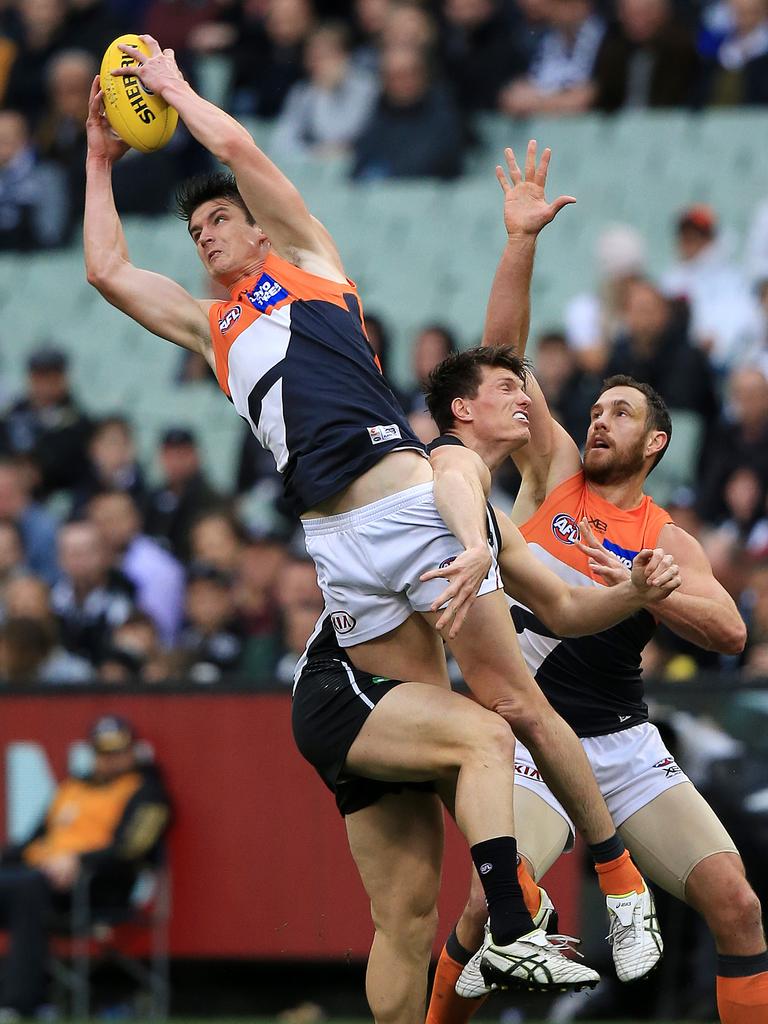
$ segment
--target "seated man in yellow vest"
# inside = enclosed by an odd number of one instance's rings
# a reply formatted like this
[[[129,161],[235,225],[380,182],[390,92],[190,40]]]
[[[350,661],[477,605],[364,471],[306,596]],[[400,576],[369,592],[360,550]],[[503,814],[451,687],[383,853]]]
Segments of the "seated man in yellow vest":
[[[0,927],[9,930],[9,945],[0,997],[0,1024],[9,1024],[33,1013],[44,1001],[48,935],[53,913],[68,908],[71,892],[82,872],[92,874],[91,897],[93,907],[125,907],[139,869],[155,851],[171,817],[169,800],[156,766],[142,761],[133,728],[127,721],[111,715],[98,718],[88,733],[94,756],[93,770],[86,778],[69,777],[60,784],[41,825],[27,842],[4,850],[0,867]]]

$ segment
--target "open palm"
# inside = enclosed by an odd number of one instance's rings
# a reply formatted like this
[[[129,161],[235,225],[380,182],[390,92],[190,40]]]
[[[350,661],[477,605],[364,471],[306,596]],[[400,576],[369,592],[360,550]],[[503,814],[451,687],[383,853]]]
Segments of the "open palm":
[[[549,203],[544,195],[551,154],[550,148],[545,149],[537,166],[537,142],[532,140],[528,143],[525,165],[525,174],[521,172],[512,149],[504,149],[508,170],[508,176],[500,165],[496,167],[496,175],[504,193],[504,220],[508,236],[537,235],[565,206],[576,202],[575,197],[564,195]]]

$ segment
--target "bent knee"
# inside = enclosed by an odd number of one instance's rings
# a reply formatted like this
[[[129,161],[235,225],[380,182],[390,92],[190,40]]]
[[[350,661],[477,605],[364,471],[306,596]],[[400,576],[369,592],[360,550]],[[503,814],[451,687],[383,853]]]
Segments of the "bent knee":
[[[436,902],[427,905],[426,901],[402,901],[393,899],[371,904],[371,913],[373,922],[377,935],[387,938],[390,944],[404,954],[414,958],[429,956],[437,933],[438,917]]]

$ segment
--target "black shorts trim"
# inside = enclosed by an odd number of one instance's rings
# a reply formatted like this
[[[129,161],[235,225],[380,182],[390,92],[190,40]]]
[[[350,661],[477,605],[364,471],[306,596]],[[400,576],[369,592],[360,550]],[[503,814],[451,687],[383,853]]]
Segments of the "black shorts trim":
[[[302,671],[294,691],[292,709],[292,727],[295,741],[301,754],[316,770],[325,784],[334,794],[339,812],[344,816],[374,804],[384,795],[413,789],[434,793],[434,784],[430,782],[386,782],[354,775],[344,771],[344,764],[350,748],[376,704],[402,681],[373,675],[356,669],[351,663],[341,659],[323,658],[308,662]]]

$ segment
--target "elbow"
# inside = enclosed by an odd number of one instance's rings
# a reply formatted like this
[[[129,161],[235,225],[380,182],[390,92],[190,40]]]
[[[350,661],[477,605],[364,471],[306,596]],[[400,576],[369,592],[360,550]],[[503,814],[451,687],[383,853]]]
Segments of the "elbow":
[[[217,141],[216,149],[214,155],[224,164],[232,170],[250,158],[257,147],[249,133],[238,125],[234,125],[225,130]]]
[[[719,653],[726,655],[738,655],[742,653],[746,645],[747,639],[747,629],[745,624],[740,618],[727,628],[723,629],[722,634],[718,638],[716,649]]]

